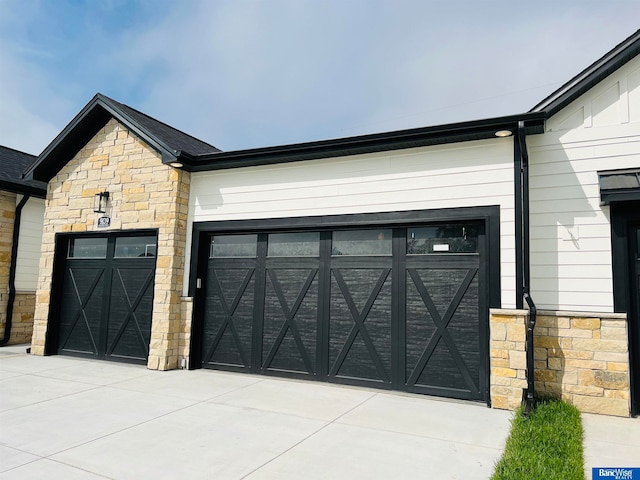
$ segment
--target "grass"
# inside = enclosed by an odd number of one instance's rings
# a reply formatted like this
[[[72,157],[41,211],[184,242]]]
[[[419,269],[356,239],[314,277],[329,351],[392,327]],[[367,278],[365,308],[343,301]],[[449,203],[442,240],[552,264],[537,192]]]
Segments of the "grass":
[[[523,417],[521,408],[517,411],[512,423],[512,428],[502,457],[496,466],[491,480],[551,480],[555,479],[572,480],[584,480],[583,437],[583,432],[580,412],[574,407],[563,402],[555,400],[540,400],[528,418]]]

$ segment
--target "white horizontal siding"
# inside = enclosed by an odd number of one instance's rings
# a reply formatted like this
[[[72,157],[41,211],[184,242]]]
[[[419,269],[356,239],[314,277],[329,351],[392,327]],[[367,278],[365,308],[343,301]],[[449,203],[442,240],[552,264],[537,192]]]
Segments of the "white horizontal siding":
[[[636,58],[568,106],[548,121],[545,134],[531,136],[527,138],[530,157],[531,269],[532,295],[540,309],[612,312],[613,306],[610,218],[609,207],[601,206],[597,171],[640,167],[640,117],[628,113],[640,111],[640,84],[631,82],[640,71],[640,59]]]
[[[441,146],[417,148],[372,154],[218,171],[193,173],[191,179],[189,218],[189,235],[193,222],[275,218],[385,212],[499,205],[501,217],[502,306],[508,308],[515,307],[514,276],[514,264],[513,141],[509,139],[493,139]]]
[[[30,198],[23,208],[21,218],[17,256],[15,285],[17,291],[21,291],[36,292],[42,237],[43,223],[45,204],[44,199]]]

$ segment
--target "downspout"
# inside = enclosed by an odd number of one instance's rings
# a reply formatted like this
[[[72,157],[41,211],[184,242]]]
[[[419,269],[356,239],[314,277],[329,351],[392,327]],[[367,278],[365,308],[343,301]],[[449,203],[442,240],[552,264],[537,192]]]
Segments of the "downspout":
[[[534,330],[536,322],[537,310],[530,292],[530,231],[529,208],[529,161],[526,143],[526,134],[524,121],[519,121],[516,143],[516,161],[520,167],[519,172],[516,172],[516,189],[520,188],[516,195],[516,228],[517,246],[516,251],[520,250],[520,254],[517,260],[516,271],[520,270],[517,287],[517,308],[523,308],[523,299],[529,310],[529,319],[526,331],[526,370],[527,388],[523,390],[523,396],[522,403],[524,408],[523,413],[525,417],[530,414],[535,404],[534,363]]]
[[[25,194],[16,207],[14,220],[12,240],[11,255],[9,271],[9,291],[4,332],[3,338],[0,341],[0,347],[5,345],[10,341],[12,323],[13,309],[16,293],[15,283],[18,245],[21,217],[22,211],[30,196],[29,194]]]

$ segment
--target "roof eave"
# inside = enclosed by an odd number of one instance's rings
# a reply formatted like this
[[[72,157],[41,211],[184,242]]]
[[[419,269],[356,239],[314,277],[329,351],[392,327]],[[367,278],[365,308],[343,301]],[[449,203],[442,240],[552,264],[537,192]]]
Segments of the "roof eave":
[[[378,152],[494,138],[496,131],[510,129],[515,132],[519,121],[524,121],[528,134],[543,133],[545,113],[533,112],[524,114],[428,127],[306,143],[224,152],[193,157],[180,160],[185,170],[193,172],[216,170],[265,165]]]
[[[614,48],[562,86],[532,108],[529,112],[546,112],[547,119],[583,94],[595,85],[623,66],[640,53],[640,29]]]
[[[19,194],[28,195],[40,198],[46,198],[46,189],[36,187],[17,183],[0,180],[0,190],[6,191]]]
[[[168,163],[176,160],[178,154],[149,132],[136,121],[101,94],[96,94],[90,101],[43,151],[27,169],[24,174],[24,178],[31,180],[37,180],[47,182],[87,143],[94,134],[108,122],[110,118],[115,118],[161,154],[163,163]]]

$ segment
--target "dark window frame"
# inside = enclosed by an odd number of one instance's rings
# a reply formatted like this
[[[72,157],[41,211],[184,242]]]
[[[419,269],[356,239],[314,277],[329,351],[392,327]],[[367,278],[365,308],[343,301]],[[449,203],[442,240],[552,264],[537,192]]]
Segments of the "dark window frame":
[[[634,284],[631,278],[633,271],[630,266],[631,262],[636,260],[632,257],[636,247],[635,242],[630,242],[630,232],[640,227],[640,200],[631,202],[613,202],[610,207],[611,229],[611,245],[614,312],[627,314],[627,327],[629,339],[630,382],[631,400],[631,414],[635,416],[640,414],[640,382],[636,381],[637,374],[633,373],[640,371],[640,340],[632,341],[640,338],[640,323],[630,321],[630,317],[636,312],[640,312],[640,305],[636,304],[635,295],[632,291]]]

